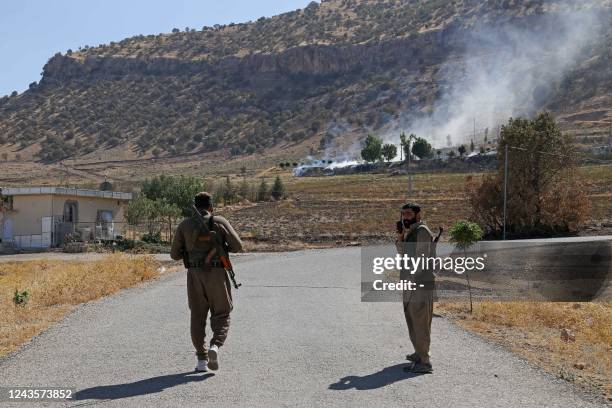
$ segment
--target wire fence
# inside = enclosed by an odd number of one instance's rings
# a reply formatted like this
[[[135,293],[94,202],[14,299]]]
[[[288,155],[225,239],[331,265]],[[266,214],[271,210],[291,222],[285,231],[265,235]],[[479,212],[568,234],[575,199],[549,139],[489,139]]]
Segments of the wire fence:
[[[60,219],[52,219],[52,217],[42,217],[41,225],[35,230],[29,230],[25,233],[18,233],[12,234],[7,231],[0,235],[0,244],[6,248],[29,249],[40,249],[61,247],[72,242],[90,243],[128,240],[140,240],[158,243],[171,243],[174,232],[181,219],[156,220],[135,224],[114,221],[104,222],[65,222]]]

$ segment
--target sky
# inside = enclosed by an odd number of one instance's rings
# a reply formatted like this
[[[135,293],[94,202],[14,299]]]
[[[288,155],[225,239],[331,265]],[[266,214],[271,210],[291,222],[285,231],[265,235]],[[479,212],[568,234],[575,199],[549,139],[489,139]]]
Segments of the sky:
[[[135,0],[37,0],[0,0],[0,96],[9,94],[15,90],[20,93],[26,89],[31,82],[40,80],[43,66],[53,54],[86,45],[92,46],[117,41],[130,36],[167,33],[176,27],[182,30],[186,27],[201,30],[203,26],[251,21],[263,16],[267,17],[305,7],[311,0]]]

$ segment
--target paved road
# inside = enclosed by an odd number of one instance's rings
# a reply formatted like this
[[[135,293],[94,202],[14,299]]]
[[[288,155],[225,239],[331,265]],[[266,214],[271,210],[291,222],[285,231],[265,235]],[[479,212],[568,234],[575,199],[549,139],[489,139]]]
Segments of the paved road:
[[[214,375],[192,373],[194,357],[188,333],[188,316],[184,273],[177,273],[108,298],[84,305],[11,357],[0,361],[0,386],[65,386],[77,388],[77,400],[67,405],[144,406],[352,407],[585,407],[602,406],[566,383],[555,379],[500,348],[470,334],[441,318],[434,319],[433,359],[435,374],[415,376],[402,372],[403,358],[410,350],[401,305],[396,303],[360,303],[359,248],[241,256],[236,266],[244,285],[235,296],[235,309],[229,338],[220,356],[221,369]]]

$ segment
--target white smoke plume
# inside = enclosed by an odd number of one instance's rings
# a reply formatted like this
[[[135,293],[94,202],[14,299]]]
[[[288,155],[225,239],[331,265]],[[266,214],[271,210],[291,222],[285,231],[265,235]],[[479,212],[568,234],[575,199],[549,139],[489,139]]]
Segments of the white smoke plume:
[[[473,31],[467,41],[464,55],[447,60],[437,75],[437,83],[450,84],[442,90],[442,97],[435,103],[431,114],[416,119],[410,112],[397,124],[396,129],[413,133],[425,138],[436,147],[447,146],[449,134],[452,144],[470,143],[476,126],[476,142],[482,142],[484,129],[489,128],[489,138],[495,135],[497,127],[512,117],[532,115],[536,111],[546,105],[567,73],[581,61],[584,55],[597,39],[600,31],[607,20],[590,9],[555,15],[548,15],[532,20],[533,25],[489,24]],[[397,141],[398,134],[388,135]]]
[[[388,122],[385,133],[373,132],[382,138],[384,143],[396,144],[399,161],[400,152],[399,137],[401,132],[412,133],[425,138],[436,148],[466,144],[476,135],[475,144],[482,143],[487,128],[489,141],[496,137],[499,126],[507,122],[510,117],[530,116],[550,102],[566,75],[581,62],[590,57],[589,51],[604,37],[600,35],[609,26],[610,10],[605,8],[590,8],[587,2],[559,3],[556,12],[548,12],[539,16],[523,17],[513,22],[485,22],[472,28],[461,42],[464,46],[450,55],[433,76],[433,82],[437,84],[440,97],[426,114],[419,111],[401,112],[399,118]],[[338,147],[333,137],[325,146],[322,159],[343,165],[356,164],[360,159],[361,141],[355,139],[350,146]],[[329,132],[335,137],[349,130],[350,126],[344,122],[329,125]],[[416,73],[405,82],[409,84],[419,79],[421,74]]]

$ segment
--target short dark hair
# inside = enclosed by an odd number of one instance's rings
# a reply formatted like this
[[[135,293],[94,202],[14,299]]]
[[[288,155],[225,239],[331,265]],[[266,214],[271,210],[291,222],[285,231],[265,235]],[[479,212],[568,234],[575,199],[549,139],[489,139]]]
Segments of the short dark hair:
[[[211,206],[212,200],[212,195],[207,192],[200,192],[194,196],[194,203],[197,208],[202,209],[207,209]]]
[[[402,206],[402,210],[405,209],[409,209],[413,210],[415,214],[420,212],[421,211],[421,207],[418,204],[414,203],[406,203],[406,204]]]

